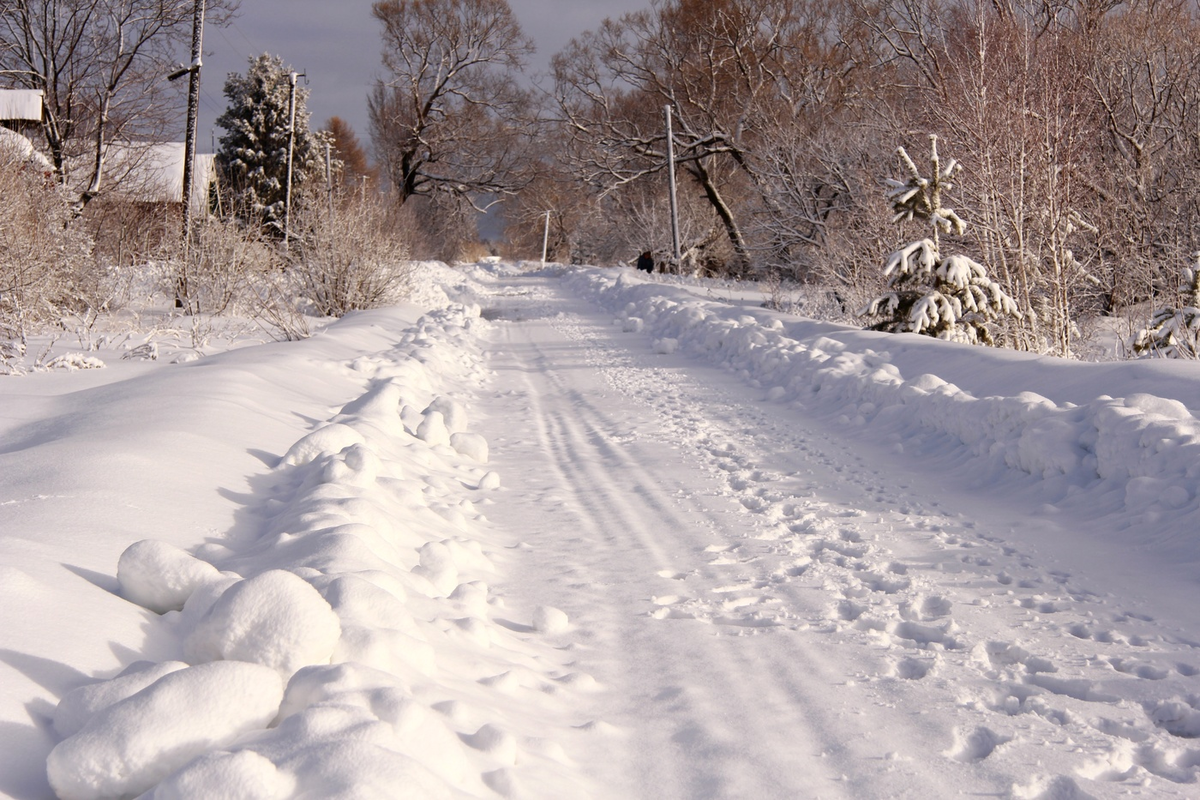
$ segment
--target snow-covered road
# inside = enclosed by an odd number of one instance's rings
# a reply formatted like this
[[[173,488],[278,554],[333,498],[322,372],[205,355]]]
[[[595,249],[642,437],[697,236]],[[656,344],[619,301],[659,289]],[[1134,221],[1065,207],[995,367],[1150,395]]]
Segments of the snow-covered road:
[[[1190,635],[1146,612],[1157,600],[1172,617],[1179,584],[1153,597],[1138,596],[1145,580],[1124,589],[1118,582],[1130,563],[1072,551],[1089,545],[1088,524],[1048,515],[1036,492],[991,494],[954,477],[955,463],[933,446],[927,463],[798,408],[774,404],[730,373],[654,346],[653,338],[574,296],[553,278],[505,279],[486,302],[496,323],[487,362],[496,373],[485,426],[509,494],[488,512],[493,522],[521,537],[523,554],[499,589],[528,604],[554,603],[575,620],[575,666],[601,682],[594,714],[614,729],[607,745],[575,753],[613,797],[942,797],[977,794],[1060,797],[1138,794],[1189,796],[1200,761],[1200,751],[1154,722],[1181,715],[1176,733],[1195,736],[1196,711],[1172,698],[1195,695],[1200,656]]]
[[[619,270],[526,271],[504,265],[427,269],[456,303],[425,314],[413,306],[352,315],[305,342],[249,347],[184,365],[119,363],[89,373],[32,375],[0,386],[0,795],[18,798],[333,798],[385,797],[690,798],[1195,797],[1200,774],[1200,421],[1200,368],[1187,364],[1088,365],[815,323]]]

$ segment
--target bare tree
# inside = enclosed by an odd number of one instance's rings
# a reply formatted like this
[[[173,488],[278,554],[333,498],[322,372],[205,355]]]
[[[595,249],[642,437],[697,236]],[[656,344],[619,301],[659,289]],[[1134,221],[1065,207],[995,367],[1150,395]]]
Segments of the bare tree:
[[[383,62],[388,77],[378,81],[369,98],[372,142],[401,204],[418,195],[449,194],[478,207],[515,192],[521,183],[521,163],[527,158],[533,118],[533,97],[515,80],[534,44],[524,35],[506,0],[383,0],[373,5],[373,14],[383,25]]]
[[[830,111],[839,104],[842,79],[852,67],[847,50],[838,45],[837,4],[816,0],[656,0],[649,10],[626,15],[579,38],[555,58],[556,97],[561,115],[572,134],[577,174],[602,192],[612,192],[667,168],[662,108],[670,105],[675,122],[677,164],[692,186],[697,187],[722,229],[734,254],[730,265],[736,273],[749,269],[753,247],[745,223],[750,207],[775,200],[759,160],[763,133],[783,119]]]
[[[41,127],[50,157],[60,181],[76,188],[78,209],[104,189],[106,155],[115,140],[162,139],[163,131],[177,120],[182,110],[175,101],[175,89],[169,89],[164,79],[180,48],[190,39],[193,14],[192,0],[5,0],[0,6],[0,79],[12,85],[44,92],[44,112]],[[227,19],[236,7],[237,0],[218,0],[209,4],[210,15],[216,23]]]
[[[1098,104],[1099,153],[1106,169],[1097,171],[1094,189],[1105,264],[1099,276],[1103,283],[1106,310],[1124,311],[1158,293],[1173,293],[1177,264],[1187,262],[1200,245],[1195,223],[1200,220],[1200,142],[1193,133],[1200,127],[1200,24],[1193,5],[1174,2],[1136,4],[1096,33],[1094,53],[1086,78]]]

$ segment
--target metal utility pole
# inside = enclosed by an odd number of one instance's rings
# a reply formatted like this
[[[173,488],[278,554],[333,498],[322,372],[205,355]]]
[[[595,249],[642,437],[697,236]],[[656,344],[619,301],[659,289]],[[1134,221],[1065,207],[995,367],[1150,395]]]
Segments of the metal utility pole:
[[[333,189],[331,159],[331,142],[325,141],[325,165],[327,185],[327,191],[329,215],[331,220],[333,216]]]
[[[196,134],[200,86],[200,74],[202,63],[202,43],[205,8],[205,0],[196,0],[194,8],[193,30],[190,66],[177,71],[168,76],[168,80],[176,80],[184,74],[189,74],[189,83],[182,194],[182,234],[186,248],[190,236],[192,187],[194,182],[194,168],[196,145]]]
[[[296,95],[298,73],[292,71],[289,77],[290,83],[289,106],[289,120],[284,218],[284,251],[288,252],[290,233],[290,217],[295,129]]]
[[[672,249],[675,268],[680,270],[681,254],[679,223],[677,200],[674,146],[672,124],[672,107],[669,103],[665,108],[667,149],[668,172],[672,237]]]
[[[544,269],[546,264],[548,251],[548,239],[551,215],[551,211],[547,210],[545,213],[545,221],[543,247],[541,264]]]

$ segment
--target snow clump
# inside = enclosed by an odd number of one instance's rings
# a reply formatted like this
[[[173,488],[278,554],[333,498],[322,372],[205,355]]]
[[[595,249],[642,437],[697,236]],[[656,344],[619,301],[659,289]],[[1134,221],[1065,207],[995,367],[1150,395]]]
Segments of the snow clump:
[[[226,746],[250,731],[265,729],[276,715],[283,696],[283,684],[278,672],[256,664],[229,661],[200,665],[172,672],[140,691],[97,714],[79,732],[58,744],[48,756],[47,773],[52,787],[61,800],[98,800],[139,795],[207,749]]]
[[[559,634],[568,630],[569,626],[568,614],[558,609],[550,606],[540,606],[535,609],[532,620],[532,627],[539,632],[549,634]]]
[[[425,411],[422,422],[417,426],[416,433],[417,437],[432,446],[451,445],[450,433],[445,423],[444,415],[438,411]]]
[[[117,576],[124,598],[159,614],[174,610],[181,610],[188,599],[197,588],[220,578],[220,572],[209,563],[196,558],[169,543],[153,540],[142,540],[128,547],[118,559]]]
[[[195,663],[225,659],[253,662],[271,667],[288,677],[303,666],[328,662],[341,634],[340,623],[332,608],[313,586],[293,573],[282,570],[270,570],[250,579],[234,584],[215,603],[185,641],[185,655]]]
[[[461,455],[480,463],[487,463],[489,456],[488,441],[482,436],[478,434],[460,432],[450,435],[450,446]]]
[[[290,448],[281,461],[281,465],[299,466],[309,463],[322,455],[338,453],[348,446],[365,443],[363,436],[355,429],[345,424],[335,423],[316,430],[299,440]]]
[[[186,663],[175,661],[158,662],[140,661],[132,664],[113,679],[79,687],[67,693],[58,704],[53,717],[53,726],[56,733],[65,738],[79,732],[95,715],[151,685],[164,676],[188,667]]]

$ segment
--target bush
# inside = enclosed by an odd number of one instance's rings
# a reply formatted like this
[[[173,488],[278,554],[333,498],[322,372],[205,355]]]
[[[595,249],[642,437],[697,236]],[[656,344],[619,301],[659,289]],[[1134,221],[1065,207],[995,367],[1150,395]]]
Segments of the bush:
[[[168,246],[168,259],[173,267],[175,286],[166,288],[169,294],[172,290],[186,314],[204,313],[216,315],[240,312],[253,313],[257,307],[253,287],[282,266],[281,260],[256,226],[243,224],[236,219],[225,220],[215,217],[207,217],[197,222],[190,245],[185,249],[176,241]]]
[[[93,266],[91,241],[80,226],[73,225],[70,204],[41,165],[14,148],[0,147],[0,361],[8,364],[24,355],[28,335],[72,311],[80,310],[87,305],[88,289],[97,280]]]
[[[291,252],[289,267],[298,294],[310,303],[312,313],[322,316],[340,316],[349,312],[395,303],[407,296],[412,273],[407,243],[410,225],[401,211],[390,206],[385,199],[358,193],[330,209],[311,207],[300,215],[297,240]]]
[[[1148,326],[1137,333],[1132,342],[1132,349],[1139,357],[1161,357],[1181,359],[1200,359],[1200,262],[1195,266],[1182,271],[1186,289],[1178,306],[1169,306],[1156,310]]]

